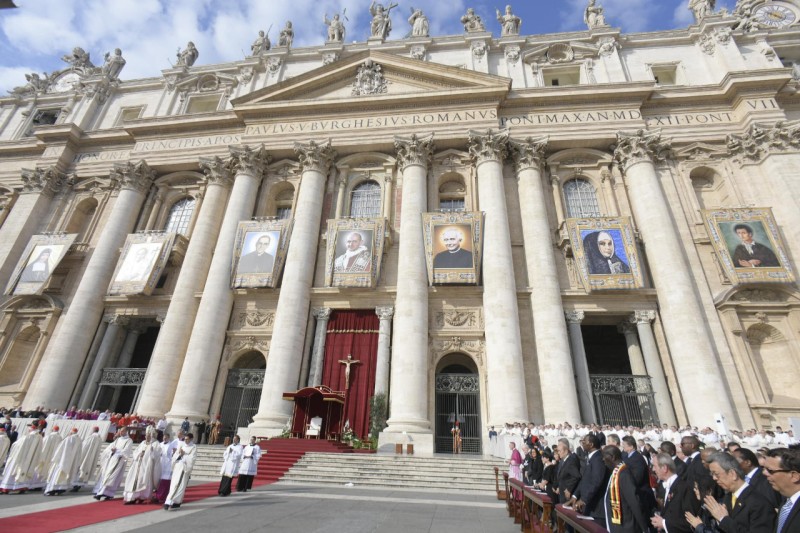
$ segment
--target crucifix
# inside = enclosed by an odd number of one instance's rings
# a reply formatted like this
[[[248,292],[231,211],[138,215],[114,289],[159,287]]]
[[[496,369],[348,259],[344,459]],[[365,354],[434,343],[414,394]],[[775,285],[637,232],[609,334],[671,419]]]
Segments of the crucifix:
[[[351,365],[355,365],[362,364],[361,360],[356,360],[352,359],[352,355],[348,353],[347,359],[339,360],[338,363],[346,365],[345,375],[346,383],[345,391],[347,392],[349,391],[350,377]]]

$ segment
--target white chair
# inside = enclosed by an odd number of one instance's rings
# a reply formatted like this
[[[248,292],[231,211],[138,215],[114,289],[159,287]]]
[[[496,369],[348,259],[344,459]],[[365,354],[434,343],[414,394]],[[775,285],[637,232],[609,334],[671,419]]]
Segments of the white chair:
[[[306,438],[314,437],[318,439],[320,435],[321,430],[322,418],[318,416],[312,418],[307,426],[306,432],[305,434]]]

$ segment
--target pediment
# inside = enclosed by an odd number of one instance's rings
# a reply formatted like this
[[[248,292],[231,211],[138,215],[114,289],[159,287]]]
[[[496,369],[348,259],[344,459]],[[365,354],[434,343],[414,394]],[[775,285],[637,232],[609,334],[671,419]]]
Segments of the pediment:
[[[727,156],[728,152],[727,147],[699,142],[694,142],[683,147],[677,148],[674,151],[677,159],[708,159]]]
[[[457,99],[459,95],[470,95],[474,98],[485,93],[501,95],[509,91],[511,84],[511,79],[375,51],[364,51],[310,71],[278,84],[254,92],[231,101],[234,110],[243,112],[249,109],[282,105],[328,105],[345,103],[355,105],[366,100],[375,101],[393,101],[422,96],[432,97],[449,95]],[[359,72],[367,61],[379,68],[378,83],[371,85],[367,83],[367,92],[362,91],[363,84],[356,84]]]

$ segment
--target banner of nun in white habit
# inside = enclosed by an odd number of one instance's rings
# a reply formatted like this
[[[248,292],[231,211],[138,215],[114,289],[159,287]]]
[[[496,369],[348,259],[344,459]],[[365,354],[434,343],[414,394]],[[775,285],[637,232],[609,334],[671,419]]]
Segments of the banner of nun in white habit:
[[[48,281],[76,238],[78,234],[50,234],[48,235],[34,235],[26,247],[6,289],[5,294],[27,295],[34,294],[40,294]]]
[[[567,226],[574,257],[586,291],[640,288],[644,286],[642,266],[638,255],[633,228],[629,217],[603,217],[599,218],[576,218],[567,220]]]
[[[155,288],[163,270],[166,266],[171,252],[176,235],[175,233],[152,233],[148,232],[128,235],[108,291],[109,295],[130,295],[139,294],[150,295]]]
[[[291,221],[287,219],[269,219],[263,220],[241,221],[239,225],[233,251],[231,288],[273,288],[277,286],[288,249],[291,226]]]

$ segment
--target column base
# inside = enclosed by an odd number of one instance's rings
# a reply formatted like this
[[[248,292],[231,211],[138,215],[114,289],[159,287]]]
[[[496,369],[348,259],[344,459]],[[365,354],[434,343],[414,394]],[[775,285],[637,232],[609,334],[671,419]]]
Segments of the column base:
[[[398,444],[405,455],[411,444],[414,456],[432,456],[434,453],[434,440],[433,435],[430,431],[426,432],[403,432],[399,433],[391,432],[387,429],[379,434],[378,447],[377,452],[380,454],[396,454]]]
[[[288,416],[279,414],[275,415],[257,415],[254,418],[253,422],[248,427],[248,436],[267,437],[273,437],[278,436],[283,433],[287,425],[291,420],[291,415]]]
[[[170,412],[165,414],[168,422],[168,426],[177,431],[186,417],[188,417],[191,424],[190,432],[194,432],[194,424],[202,420],[210,422],[211,418],[207,413],[189,412]]]
[[[387,433],[432,433],[430,420],[420,418],[406,418],[392,417],[387,421],[388,427],[383,431]]]

